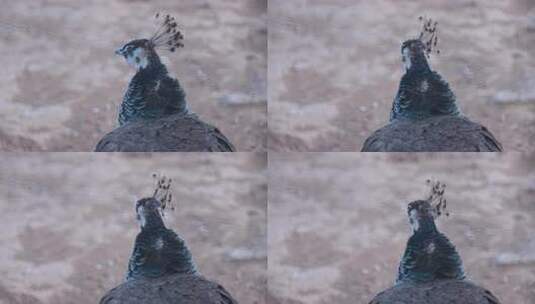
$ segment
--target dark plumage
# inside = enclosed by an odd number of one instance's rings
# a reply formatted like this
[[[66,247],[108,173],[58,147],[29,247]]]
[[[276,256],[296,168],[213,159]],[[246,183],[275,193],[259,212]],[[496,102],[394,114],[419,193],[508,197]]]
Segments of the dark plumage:
[[[488,129],[461,116],[455,116],[443,115],[415,121],[405,120],[400,120],[390,124],[376,131],[366,140],[362,149],[363,152],[456,152],[460,151],[467,152],[493,152],[502,150],[502,146],[496,139]]]
[[[425,283],[417,285],[405,283],[397,285],[382,292],[373,299],[369,304],[499,304],[498,299],[489,291],[467,281],[451,280],[443,280],[429,283]]]
[[[231,142],[216,128],[203,122],[193,114],[182,115],[178,114],[154,120],[133,122],[114,130],[106,135],[100,140],[95,149],[96,152],[233,152],[235,149]]]
[[[99,304],[201,304],[233,304],[237,303],[228,292],[220,285],[205,279],[201,276],[176,274],[156,279],[144,279],[128,281],[111,290],[100,300]]]
[[[141,231],[136,238],[133,252],[130,259],[126,279],[129,280],[141,278],[156,278],[176,273],[187,274],[196,274],[197,272],[191,256],[191,254],[184,241],[173,231],[165,227],[164,223],[159,211],[160,202],[153,198],[142,199],[137,203],[138,217],[145,217],[141,220],[142,225]],[[145,214],[140,216],[140,212]],[[140,207],[144,210],[139,211]]]
[[[404,42],[402,46],[402,56],[406,71],[401,79],[398,91],[393,103],[390,115],[390,123],[372,134],[363,145],[362,152],[411,152],[430,151],[489,152],[502,151],[502,146],[490,132],[485,127],[471,121],[462,115],[456,103],[456,99],[447,82],[436,72],[431,70],[427,61],[427,53],[428,47],[419,39],[413,39]]]
[[[126,278],[126,282],[108,292],[101,300],[100,304],[169,304],[173,303],[180,304],[233,304],[237,303],[223,287],[202,277],[197,271],[190,252],[185,243],[175,232],[165,227],[162,216],[165,205],[154,196],[137,201],[136,210],[141,227],[141,232],[137,235],[132,255],[129,262]]]
[[[460,116],[460,111],[456,104],[456,99],[447,82],[436,72],[431,70],[427,62],[424,43],[420,39],[405,41],[402,46],[403,59],[406,66],[406,73],[402,76],[397,94],[394,100],[390,116],[390,122],[403,119],[414,120],[419,120],[435,116],[446,115]]]
[[[173,52],[178,48],[183,47],[183,37],[173,17],[167,15],[164,21],[156,33],[149,39],[138,39],[130,41],[116,51],[118,55],[124,56],[128,64],[137,70],[129,84],[118,112],[118,119],[119,127],[102,139],[98,144],[95,150],[108,152],[117,151],[155,152],[174,151],[234,151],[232,144],[219,130],[204,122],[188,110],[185,93],[178,81],[170,76],[167,69],[158,56],[156,49],[166,49]]]
[[[144,59],[137,57],[140,60],[147,60],[145,67],[140,67],[130,82],[119,110],[118,121],[120,126],[132,121],[139,120],[146,120],[159,118],[175,114],[184,114],[188,112],[185,93],[177,80],[169,76],[167,69],[161,62],[159,57],[149,41],[145,39],[141,39],[132,41],[123,46],[121,53],[125,56],[129,56],[129,52],[133,53],[136,49],[141,48],[140,56],[145,55]]]
[[[434,221],[432,208],[428,201],[416,201],[409,204],[408,211],[409,218],[413,229],[413,234],[409,239],[406,246],[405,252],[400,262],[396,283],[421,283],[447,279],[454,279],[461,280],[465,278],[464,272],[461,259],[454,246],[448,239],[448,238],[437,230]]]
[[[461,259],[454,246],[445,235],[439,232],[433,220],[440,211],[440,207],[432,207],[429,201],[420,200],[410,203],[408,207],[408,217],[414,233],[408,240],[405,251],[400,262],[395,286],[379,293],[369,304],[425,304],[429,303],[440,304],[444,303],[456,304],[498,304],[499,302],[491,292],[465,280],[465,275]]]

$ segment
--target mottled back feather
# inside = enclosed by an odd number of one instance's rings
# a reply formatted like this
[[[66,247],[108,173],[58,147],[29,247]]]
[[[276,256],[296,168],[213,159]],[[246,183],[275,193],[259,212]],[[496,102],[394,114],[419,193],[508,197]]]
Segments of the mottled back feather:
[[[407,283],[399,284],[384,291],[376,295],[368,304],[463,304],[500,304],[500,301],[488,290],[465,280],[441,280],[430,283],[416,284]]]
[[[477,123],[473,122],[462,116],[443,115],[416,121],[404,120],[397,120],[383,127],[376,131],[366,139],[361,150],[363,152],[499,152],[503,150],[502,146],[489,130],[485,127]]]
[[[225,288],[218,284],[210,281],[203,277],[197,274],[176,274],[155,279],[141,279],[128,281],[111,290],[100,300],[99,304],[236,304],[238,303]]]
[[[103,137],[96,146],[95,151],[100,152],[232,152],[236,150],[228,138],[223,135],[218,129],[202,121],[195,114],[177,114],[153,120],[136,121],[125,125],[114,130]]]
[[[431,69],[427,61],[425,44],[418,39],[405,41],[402,47],[402,53],[406,67],[406,72],[401,78],[398,90],[393,102],[390,114],[390,123],[384,127],[378,130],[366,139],[361,150],[363,152],[495,152],[502,151],[502,146],[496,139],[485,127],[471,121],[462,115],[457,105],[455,96],[448,83],[439,74]]]

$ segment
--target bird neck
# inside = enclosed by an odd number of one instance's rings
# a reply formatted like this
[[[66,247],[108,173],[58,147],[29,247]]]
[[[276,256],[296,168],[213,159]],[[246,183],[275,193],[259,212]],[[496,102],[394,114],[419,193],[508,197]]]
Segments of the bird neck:
[[[166,227],[162,218],[158,211],[154,211],[144,215],[144,222],[140,229],[143,231],[149,231],[153,230],[166,229]]]
[[[408,70],[407,69],[407,73],[412,73],[416,72],[420,73],[422,72],[431,71],[431,69],[427,60],[426,55],[422,52],[416,52],[410,56],[411,64]]]
[[[464,280],[465,276],[462,261],[453,244],[448,240],[446,236],[436,231],[429,233],[418,232],[412,235],[408,241],[404,256],[400,262],[396,284],[405,283],[423,283],[445,279]]]
[[[164,76],[168,74],[167,68],[165,66],[161,61],[158,55],[155,51],[150,51],[147,59],[148,63],[145,68],[141,68],[137,71],[136,76],[140,76],[144,78],[159,78]]]
[[[438,230],[435,224],[434,219],[430,216],[425,216],[418,219],[418,229],[414,231],[414,235],[418,236],[423,235],[430,235],[436,233],[438,233]]]
[[[196,266],[193,260],[191,252],[183,239],[171,230],[166,228],[154,230],[142,230],[136,238],[134,253],[131,257],[129,269],[127,273],[127,280],[142,278],[156,278],[169,275],[178,274],[198,274]]]
[[[390,116],[390,121],[401,120],[406,120],[417,121],[426,119],[431,117],[445,115],[459,116],[461,112],[457,105],[455,95],[451,90],[448,83],[437,73],[431,70],[427,64],[424,55],[420,56],[423,61],[414,65],[402,76],[397,94],[394,100]]]
[[[178,241],[176,245],[173,249],[175,254],[173,269],[179,273],[186,274],[198,274],[197,268],[193,260],[191,252],[183,239],[177,236]]]

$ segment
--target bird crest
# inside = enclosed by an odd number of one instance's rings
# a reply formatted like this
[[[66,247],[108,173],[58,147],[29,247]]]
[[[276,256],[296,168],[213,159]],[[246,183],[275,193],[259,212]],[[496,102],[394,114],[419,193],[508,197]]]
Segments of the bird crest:
[[[157,30],[149,40],[150,45],[154,48],[158,48],[167,50],[173,53],[176,49],[184,47],[183,41],[184,37],[182,33],[178,28],[178,25],[175,18],[167,14],[164,16],[158,12],[155,16],[155,18],[159,24]]]
[[[168,178],[164,175],[160,175],[154,172],[153,177],[155,181],[155,189],[153,194],[153,198],[157,200],[161,203],[161,210],[163,215],[166,208],[171,209],[173,212],[175,208],[173,201],[173,197],[171,187],[172,179]]]
[[[431,205],[433,217],[436,219],[440,217],[443,213],[444,214],[449,217],[449,213],[446,208],[447,207],[447,203],[445,195],[446,184],[441,182],[438,180],[429,179],[425,182],[430,188],[429,193],[426,199],[429,203]]]
[[[426,17],[421,16],[417,19],[422,23],[422,28],[418,38],[424,45],[425,49],[425,55],[429,58],[431,53],[435,52],[436,54],[440,54],[440,50],[438,48],[438,29],[437,31],[438,22]]]

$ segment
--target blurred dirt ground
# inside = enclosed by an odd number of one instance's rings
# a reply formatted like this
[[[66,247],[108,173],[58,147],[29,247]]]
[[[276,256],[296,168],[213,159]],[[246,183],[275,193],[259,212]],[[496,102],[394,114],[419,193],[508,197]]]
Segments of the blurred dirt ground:
[[[154,185],[151,176],[152,172],[160,172],[172,178],[176,209],[166,213],[166,224],[185,239],[202,274],[224,285],[240,303],[263,304],[266,291],[266,161],[265,154],[200,155],[196,154],[160,154],[104,155],[48,153],[28,154],[3,154],[0,160],[0,221],[2,225],[0,236],[0,304],[68,304],[96,303],[105,292],[122,282],[139,227],[135,217],[134,204],[137,199],[152,195]]]
[[[430,65],[448,80],[464,113],[473,120],[487,126],[503,144],[506,151],[535,151],[535,141],[535,42],[535,0],[453,0],[449,1],[339,0],[270,0],[268,10],[269,44],[269,66],[268,70],[269,92],[268,116],[269,124],[269,148],[276,151],[359,151],[365,139],[374,131],[387,123],[392,102],[402,75],[400,47],[404,40],[415,37],[420,31],[419,16],[430,16],[439,22],[439,47],[441,54],[431,58]]]
[[[266,0],[194,0],[180,1],[158,0],[0,0],[0,47],[2,71],[0,75],[0,151],[38,150],[57,151],[92,151],[99,139],[116,126],[116,112],[128,83],[134,73],[120,57],[114,54],[114,50],[131,39],[149,37],[156,29],[155,12],[162,11],[176,16],[185,33],[185,48],[175,53],[159,52],[170,72],[177,77],[186,91],[190,108],[204,120],[220,128],[240,151],[262,151],[266,149],[267,123],[266,89],[267,59]]]
[[[468,278],[492,291],[504,303],[535,304],[535,158],[513,153],[502,155],[454,154],[380,155],[339,153],[288,154],[272,153],[269,158],[270,166],[268,216],[268,277],[269,303],[286,304],[345,304],[368,303],[374,295],[392,285],[395,279],[398,264],[410,232],[406,211],[407,204],[413,200],[424,199],[429,190],[425,183],[428,178],[436,178],[447,184],[446,195],[450,216],[438,219],[438,227],[456,246],[463,260]]]

